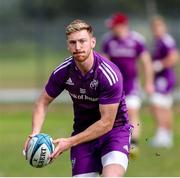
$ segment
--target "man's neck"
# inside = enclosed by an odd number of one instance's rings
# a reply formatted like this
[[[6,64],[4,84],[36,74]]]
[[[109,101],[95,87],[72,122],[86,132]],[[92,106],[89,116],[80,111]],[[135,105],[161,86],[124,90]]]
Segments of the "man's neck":
[[[123,40],[124,39],[126,39],[129,35],[129,30],[124,30],[121,34],[117,34],[117,37]]]

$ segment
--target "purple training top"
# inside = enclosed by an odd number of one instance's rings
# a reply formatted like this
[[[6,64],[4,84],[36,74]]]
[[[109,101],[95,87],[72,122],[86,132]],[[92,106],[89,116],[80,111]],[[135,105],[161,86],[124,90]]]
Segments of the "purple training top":
[[[170,68],[166,68],[160,72],[156,73],[155,76],[155,88],[157,92],[163,93],[165,94],[171,92],[175,85],[176,81],[176,77],[175,73],[173,69],[173,67],[168,67]],[[160,60],[160,61],[165,59],[169,54],[172,50],[176,50],[176,44],[174,39],[168,34],[167,34],[162,37],[163,38],[157,39],[155,39],[154,49],[152,55],[153,61]]]
[[[125,103],[125,98],[123,90],[122,77],[120,72],[116,65],[107,59],[101,56],[96,52],[94,52],[94,63],[92,68],[84,77],[76,65],[72,56],[68,58],[60,65],[55,69],[50,77],[48,82],[45,88],[47,93],[52,97],[57,97],[65,88],[69,93],[73,101],[74,115],[74,130],[76,133],[80,132],[84,130],[95,122],[100,119],[99,104],[105,104],[120,103],[118,111],[114,125],[114,127],[119,127],[117,126],[125,125],[128,121],[127,111]]]
[[[123,39],[119,38],[111,33],[109,33],[105,34],[102,43],[102,52],[108,56],[112,62],[116,64],[122,73],[124,80],[124,84],[123,82],[125,93],[126,95],[130,94],[134,94],[138,93],[137,74],[138,76],[137,67],[137,61],[140,55],[146,50],[144,37],[140,34],[136,32],[133,31],[128,33],[130,34],[125,38]]]

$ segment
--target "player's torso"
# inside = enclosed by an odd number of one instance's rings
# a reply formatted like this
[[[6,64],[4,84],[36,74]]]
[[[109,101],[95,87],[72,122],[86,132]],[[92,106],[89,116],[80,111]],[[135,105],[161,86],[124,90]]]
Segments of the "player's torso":
[[[168,55],[170,50],[174,48],[175,48],[175,42],[172,36],[168,34],[166,34],[160,38],[155,38],[154,41],[154,45],[152,53],[153,60],[164,60],[164,58]]]
[[[116,37],[112,36],[108,42],[107,41],[108,49],[108,54],[111,58],[115,60],[115,59],[124,60],[135,60],[137,56],[136,45],[137,45],[136,41],[132,38],[130,36],[124,39],[120,39]]]
[[[76,133],[85,129],[101,118],[99,109],[99,105],[106,96],[103,92],[107,85],[113,86],[120,78],[116,80],[115,76],[120,74],[119,71],[115,65],[111,63],[108,59],[105,59],[101,56],[96,53],[93,66],[89,72],[84,75],[82,75],[81,71],[76,67],[74,60],[68,68],[66,72],[66,76],[64,82],[64,87],[69,93],[71,97],[73,102],[74,112],[74,129]],[[123,93],[120,100],[121,105],[118,109],[115,125],[116,126],[122,125],[127,122],[126,109],[124,101],[125,99]],[[109,97],[111,100],[111,95]]]
[[[165,60],[168,55],[170,51],[171,45],[174,45],[170,43],[175,43],[171,40],[173,40],[171,36],[167,35],[165,35],[165,36],[159,39],[155,39],[153,53],[152,51],[152,56],[153,60]],[[173,67],[168,67],[170,68],[165,68],[164,70],[160,72],[155,74],[155,77],[163,76],[169,80],[172,78],[175,80],[175,75]]]
[[[115,63],[119,68],[120,69],[125,80],[128,79],[135,79],[133,78],[137,76],[137,60],[139,56],[138,47],[138,43],[136,39],[135,40],[133,32],[132,34],[130,33],[125,39],[121,39],[114,36],[110,36],[108,40],[106,41],[107,49],[107,53],[113,63]]]
[[[173,89],[175,85],[176,81],[176,75],[174,71],[173,67],[169,67],[171,68],[166,68],[160,72],[156,73],[155,74],[155,87],[157,91],[163,92],[165,93]],[[155,39],[153,52],[152,54],[153,60],[165,60],[168,54],[172,44],[170,43],[174,42],[170,40],[173,40],[171,36],[167,35],[163,36],[165,37],[159,39]]]
[[[157,40],[155,40],[153,51],[152,58],[153,56],[153,60],[162,60],[166,57],[168,52],[166,48],[166,47],[161,39]]]
[[[65,84],[65,88],[69,93],[74,103],[81,105],[88,104],[93,105],[97,105],[98,101],[99,93],[99,80],[97,75],[97,71],[91,70],[85,75],[83,76],[80,71],[76,66],[72,65],[69,70],[66,79]]]

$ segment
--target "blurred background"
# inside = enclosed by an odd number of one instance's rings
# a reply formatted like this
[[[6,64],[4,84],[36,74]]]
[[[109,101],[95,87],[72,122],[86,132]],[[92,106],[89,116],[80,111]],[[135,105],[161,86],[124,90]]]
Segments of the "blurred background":
[[[22,155],[22,146],[27,136],[31,130],[31,115],[33,103],[39,94],[52,70],[64,60],[69,55],[66,49],[65,27],[73,20],[77,18],[83,19],[89,22],[94,28],[97,44],[96,49],[98,51],[102,36],[107,30],[104,23],[107,18],[113,13],[117,11],[121,11],[127,14],[129,18],[131,28],[143,34],[147,40],[147,44],[150,50],[152,39],[152,35],[150,29],[149,20],[153,15],[159,14],[166,18],[170,33],[176,40],[178,48],[180,47],[180,0],[113,0],[109,1],[105,0],[73,0],[75,1],[66,0],[0,0],[0,146],[0,176],[71,176],[71,171],[68,152],[63,154],[57,161],[43,169],[36,169],[30,167]],[[169,150],[153,149],[149,147],[146,142],[153,134],[154,129],[153,120],[147,105],[145,103],[141,111],[142,123],[141,154],[139,159],[134,161],[130,161],[127,176],[180,176],[179,164],[180,142],[180,109],[179,105],[180,101],[180,70],[179,63],[176,67],[176,71],[178,75],[178,83],[174,94],[175,102],[174,108],[175,122],[175,146]],[[67,136],[71,133],[72,123],[72,114],[71,103],[65,92],[50,108],[47,121],[44,126],[43,131],[55,137],[63,137]]]

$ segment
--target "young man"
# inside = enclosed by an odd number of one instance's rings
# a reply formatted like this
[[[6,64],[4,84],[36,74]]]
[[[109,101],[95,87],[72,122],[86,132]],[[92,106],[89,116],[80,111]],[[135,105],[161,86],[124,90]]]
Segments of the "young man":
[[[30,137],[39,133],[43,124],[48,106],[65,88],[68,91],[73,101],[74,113],[74,130],[71,137],[67,138],[61,138],[54,140],[57,145],[51,156],[52,159],[56,159],[61,153],[71,148],[72,176],[91,177],[97,176],[102,173],[102,176],[113,177],[123,176],[128,166],[128,159],[130,135],[130,127],[128,124],[127,112],[123,90],[122,76],[118,68],[107,59],[101,56],[96,52],[93,49],[96,43],[91,26],[81,20],[75,20],[67,26],[66,31],[68,49],[72,55],[54,70],[47,83],[44,90],[41,95],[36,104],[32,120],[32,132]],[[30,140],[28,139],[26,143]]]
[[[140,109],[141,102],[139,94],[140,94],[140,90],[138,80],[138,72],[137,67],[138,59],[142,60],[144,71],[145,90],[150,95],[153,91],[153,74],[151,61],[150,56],[146,49],[144,37],[138,33],[133,31],[130,31],[128,25],[128,20],[127,16],[122,13],[116,13],[107,21],[107,25],[110,30],[110,32],[106,34],[103,39],[102,46],[102,51],[112,62],[116,64],[122,73],[124,81],[123,80],[124,91],[125,89],[126,100],[129,116],[130,122],[134,127],[132,135],[131,146],[132,147],[131,152],[131,157],[136,157],[138,153],[138,143],[140,132],[139,107]]]
[[[154,50],[152,55],[153,59],[153,67],[155,74],[155,91],[151,98],[152,110],[156,120],[157,126],[157,131],[154,137],[151,141],[151,146],[162,147],[171,147],[173,144],[173,121],[172,110],[171,105],[172,107],[173,100],[171,95],[175,85],[176,77],[175,73],[173,68],[177,62],[179,57],[175,42],[173,38],[167,32],[167,28],[165,22],[162,17],[154,17],[151,24],[153,34],[155,38]]]

